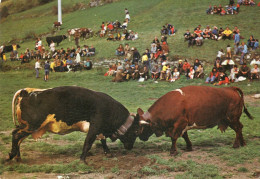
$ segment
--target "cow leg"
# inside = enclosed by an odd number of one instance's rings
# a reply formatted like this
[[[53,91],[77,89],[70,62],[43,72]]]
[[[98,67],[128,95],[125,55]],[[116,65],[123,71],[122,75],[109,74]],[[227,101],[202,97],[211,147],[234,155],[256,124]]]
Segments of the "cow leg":
[[[187,120],[183,118],[184,119],[180,119],[176,122],[175,123],[172,131],[170,133],[169,131],[169,136],[171,136],[172,144],[171,150],[170,151],[170,155],[176,156],[178,154],[176,144],[177,140],[182,134],[182,132],[188,124]],[[187,136],[188,138],[188,135]]]
[[[11,153],[9,153],[9,159],[6,160],[11,160],[15,157],[17,161],[20,161],[21,160],[20,153],[20,145],[23,140],[29,135],[31,134],[26,132],[25,132],[20,129],[15,129],[12,133],[12,146]]]
[[[236,133],[236,137],[235,141],[233,145],[233,148],[237,148],[241,146],[245,146],[246,144],[243,137],[242,132],[243,125],[242,124],[239,120],[237,120],[235,121],[229,125]]]
[[[106,143],[106,139],[101,139],[102,146],[105,154],[110,153],[109,149]]]
[[[186,150],[188,151],[192,151],[192,144],[188,136],[187,130],[182,136],[184,139],[186,143]]]
[[[85,160],[88,152],[91,148],[93,144],[96,139],[96,135],[97,137],[98,132],[96,127],[90,126],[90,128],[84,143],[83,150],[82,154],[81,155],[80,159],[86,163]]]

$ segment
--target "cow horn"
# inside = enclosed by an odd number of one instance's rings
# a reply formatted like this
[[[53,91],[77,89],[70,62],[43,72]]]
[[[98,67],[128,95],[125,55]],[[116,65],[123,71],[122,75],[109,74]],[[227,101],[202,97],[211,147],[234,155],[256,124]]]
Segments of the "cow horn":
[[[149,125],[150,123],[146,121],[142,120],[138,122],[140,123],[138,124],[143,125]]]

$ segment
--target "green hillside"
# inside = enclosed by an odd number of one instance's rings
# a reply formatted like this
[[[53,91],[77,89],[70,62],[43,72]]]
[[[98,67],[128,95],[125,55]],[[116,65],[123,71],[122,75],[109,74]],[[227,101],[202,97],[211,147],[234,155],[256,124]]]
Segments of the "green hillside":
[[[237,25],[246,41],[250,34],[259,39],[260,35],[260,16],[258,16],[260,8],[256,6],[241,6],[239,15],[228,15],[224,16],[214,15],[206,15],[205,11],[209,5],[217,5],[221,4],[223,6],[228,4],[229,0],[214,0],[210,1],[204,0],[194,0],[190,1],[174,0],[120,0],[120,1],[93,8],[88,8],[70,13],[63,14],[63,23],[62,30],[56,34],[65,34],[68,28],[83,27],[91,28],[95,31],[99,30],[102,21],[113,21],[118,20],[122,22],[124,18],[124,8],[128,8],[131,16],[131,21],[128,28],[139,33],[140,40],[132,42],[125,41],[115,42],[107,42],[105,38],[96,37],[89,39],[85,42],[81,41],[79,45],[89,45],[93,44],[96,48],[98,52],[94,58],[98,59],[105,58],[110,58],[114,57],[115,49],[120,43],[128,43],[132,46],[137,47],[140,52],[144,52],[145,48],[150,48],[150,44],[154,36],[160,36],[160,30],[163,25],[168,22],[174,25],[178,31],[175,36],[168,38],[170,49],[170,56],[179,56],[191,58],[197,58],[210,61],[214,59],[218,50],[222,48],[225,49],[228,44],[233,45],[233,41],[217,41],[207,40],[202,47],[187,48],[187,43],[184,43],[183,36],[186,29],[192,30],[200,23],[203,29],[207,25],[220,27],[224,28],[228,26],[232,29]],[[31,33],[41,34],[50,32],[53,22],[57,20],[57,16],[52,14],[52,7],[57,5],[57,1],[52,2],[20,13],[13,14],[9,16],[1,23],[0,30],[0,43],[9,41],[13,39],[22,38]],[[63,0],[62,2],[65,9],[77,3],[81,2],[86,4],[90,1],[82,0]],[[22,49],[34,47],[34,40],[21,43]],[[70,47],[75,44],[67,40],[61,43],[61,47]],[[47,45],[45,40],[42,41]]]

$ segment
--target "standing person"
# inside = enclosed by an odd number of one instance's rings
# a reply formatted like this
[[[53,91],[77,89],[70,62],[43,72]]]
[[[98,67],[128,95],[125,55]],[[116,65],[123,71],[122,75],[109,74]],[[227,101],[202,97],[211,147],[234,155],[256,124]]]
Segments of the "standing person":
[[[35,64],[36,78],[39,78],[39,71],[41,67],[40,66],[40,60],[38,59]]]
[[[241,53],[242,52],[240,60],[240,61],[241,66],[244,62],[244,57],[248,52],[248,47],[247,46],[243,41],[241,45],[242,45]]]
[[[39,51],[41,52],[42,50],[42,42],[40,38],[38,38],[37,45],[36,45]]]
[[[49,77],[49,73],[50,67],[49,60],[47,60],[46,64],[45,62],[44,71],[45,69],[45,74],[44,78],[45,82],[48,81]]]
[[[55,43],[51,40],[50,46],[51,54],[52,56],[54,54],[55,50]]]
[[[127,12],[125,18],[127,22],[130,22],[130,17],[129,12]]]
[[[79,44],[80,33],[76,31],[74,36],[76,48],[77,46],[78,48]]]
[[[15,44],[12,44],[13,53],[15,57],[16,57],[18,53],[17,48],[17,44],[13,43]]]
[[[238,51],[238,49],[240,41],[240,37],[239,30],[238,30],[233,33],[235,33],[234,38],[234,55],[237,55]]]

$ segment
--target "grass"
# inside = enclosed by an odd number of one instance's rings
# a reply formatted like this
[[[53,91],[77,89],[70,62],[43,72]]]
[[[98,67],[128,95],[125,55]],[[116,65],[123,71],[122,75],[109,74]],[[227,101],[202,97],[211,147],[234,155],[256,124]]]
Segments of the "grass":
[[[169,37],[168,40],[170,48],[170,57],[177,56],[194,59],[197,58],[211,62],[215,59],[218,50],[222,48],[225,49],[228,44],[233,46],[233,41],[213,41],[209,40],[201,47],[187,48],[187,43],[183,43],[183,35],[187,28],[192,30],[200,23],[204,29],[205,25],[224,27],[228,26],[232,29],[237,25],[241,31],[241,35],[245,37],[245,41],[253,34],[256,38],[260,38],[259,25],[259,17],[254,15],[259,13],[259,8],[255,7],[249,7],[241,6],[241,12],[237,15],[229,15],[225,16],[211,15],[206,15],[205,11],[210,3],[206,0],[184,1],[178,0],[174,1],[168,0],[120,0],[120,1],[102,6],[83,10],[79,10],[68,14],[63,14],[63,23],[62,30],[56,34],[65,34],[67,29],[78,27],[87,27],[91,28],[95,31],[99,30],[102,21],[113,21],[118,20],[122,22],[124,18],[124,8],[126,7],[130,10],[131,20],[128,28],[139,33],[140,39],[136,41],[129,42],[125,41],[119,42],[107,42],[105,38],[94,37],[85,41],[81,41],[80,45],[88,44],[89,45],[93,44],[97,48],[96,60],[100,60],[106,58],[115,58],[115,49],[121,43],[128,43],[132,46],[135,46],[142,54],[146,48],[150,48],[150,44],[154,36],[160,36],[160,30],[163,25],[168,22],[174,25],[178,31],[174,37]],[[0,32],[0,42],[6,42],[16,38],[22,38],[27,34],[33,32],[37,34],[45,33],[49,33],[53,22],[57,19],[56,15],[48,14],[52,6],[56,5],[56,1],[22,12],[11,15],[5,21],[1,23]],[[34,46],[34,41],[20,42],[22,47],[20,51],[24,51],[27,47],[33,50]],[[73,46],[75,42],[70,42],[66,40],[59,45],[65,48]],[[81,0],[63,0],[64,7],[69,3],[85,2]],[[212,0],[210,4],[220,4],[224,5],[228,2],[224,1]],[[41,16],[38,17],[31,17],[33,13]],[[83,17],[87,21],[82,21]],[[45,39],[43,42],[46,45]]]

